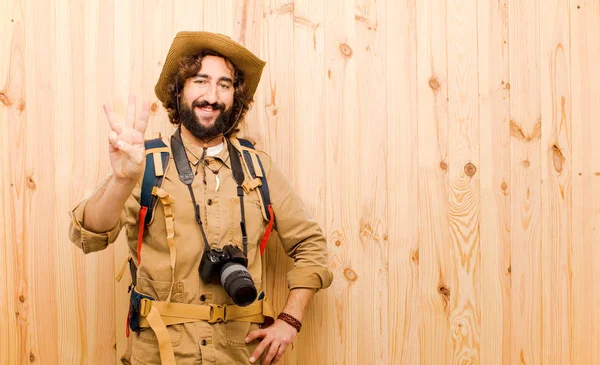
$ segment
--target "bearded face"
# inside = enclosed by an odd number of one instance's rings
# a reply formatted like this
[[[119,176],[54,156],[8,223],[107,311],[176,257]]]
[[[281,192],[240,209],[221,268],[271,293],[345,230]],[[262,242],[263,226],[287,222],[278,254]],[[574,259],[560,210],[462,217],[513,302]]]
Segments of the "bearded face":
[[[180,97],[179,110],[179,121],[192,135],[201,140],[206,142],[230,131],[236,122],[235,117],[232,112],[234,95],[233,76],[233,65],[221,57],[208,55],[203,58],[198,73],[187,79]]]
[[[190,107],[185,103],[181,103],[179,113],[180,123],[194,136],[203,141],[209,141],[231,130],[236,121],[233,115],[231,105],[227,110],[224,104],[218,103],[210,104],[205,101],[194,101]],[[200,116],[195,110],[206,110],[210,108],[212,112],[218,112],[214,120]]]

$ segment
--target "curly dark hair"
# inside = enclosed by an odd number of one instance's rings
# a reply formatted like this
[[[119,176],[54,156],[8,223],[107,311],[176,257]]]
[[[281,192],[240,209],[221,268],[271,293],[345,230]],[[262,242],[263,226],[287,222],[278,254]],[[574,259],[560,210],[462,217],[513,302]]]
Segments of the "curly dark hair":
[[[177,73],[171,76],[171,79],[167,86],[168,97],[163,104],[168,113],[169,121],[176,126],[180,125],[179,116],[179,112],[177,104],[177,93],[182,91],[187,79],[197,74],[201,67],[202,60],[207,56],[216,56],[224,59],[232,71],[233,77],[234,95],[231,115],[236,117],[239,115],[236,124],[226,136],[227,137],[235,133],[239,132],[239,125],[243,122],[245,114],[248,111],[253,100],[252,96],[248,95],[243,72],[239,69],[228,59],[222,55],[212,50],[205,50],[198,54],[182,58],[179,63],[179,67]]]

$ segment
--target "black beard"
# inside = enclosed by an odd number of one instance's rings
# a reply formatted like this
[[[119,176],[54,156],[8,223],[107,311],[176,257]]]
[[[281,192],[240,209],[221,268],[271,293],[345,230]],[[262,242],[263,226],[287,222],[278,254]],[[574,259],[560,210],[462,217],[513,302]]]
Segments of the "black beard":
[[[228,132],[234,122],[232,115],[232,107],[226,110],[224,104],[214,103],[216,104],[210,104],[204,101],[202,102],[194,102],[191,109],[184,103],[180,104],[179,119],[181,123],[192,135],[201,140],[207,142]],[[198,117],[192,108],[196,106],[200,107],[210,106],[215,110],[220,110],[220,113],[212,126],[207,128],[201,124]]]

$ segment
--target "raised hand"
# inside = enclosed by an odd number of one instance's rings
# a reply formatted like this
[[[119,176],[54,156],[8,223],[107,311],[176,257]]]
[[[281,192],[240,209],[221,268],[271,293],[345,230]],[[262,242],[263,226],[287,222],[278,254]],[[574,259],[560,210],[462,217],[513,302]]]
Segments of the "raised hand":
[[[109,149],[111,165],[113,170],[114,177],[120,181],[129,183],[137,180],[143,175],[145,158],[144,135],[147,126],[150,107],[147,101],[143,102],[141,113],[138,120],[135,119],[136,109],[136,99],[132,94],[129,98],[126,120],[124,124],[118,122],[109,105],[104,105],[104,110],[110,125],[111,131],[109,135]]]

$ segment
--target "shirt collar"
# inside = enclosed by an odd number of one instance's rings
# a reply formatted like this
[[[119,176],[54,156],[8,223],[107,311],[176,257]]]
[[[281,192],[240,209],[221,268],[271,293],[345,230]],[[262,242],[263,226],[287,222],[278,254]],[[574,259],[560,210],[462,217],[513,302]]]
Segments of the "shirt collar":
[[[186,150],[186,153],[190,162],[195,165],[198,161],[198,160],[202,155],[203,151],[203,147],[198,146],[192,143],[182,135],[181,137]],[[212,158],[219,159],[223,163],[229,168],[231,169],[230,159],[229,158],[228,143],[227,138],[224,138],[225,144],[223,149],[216,155]]]

